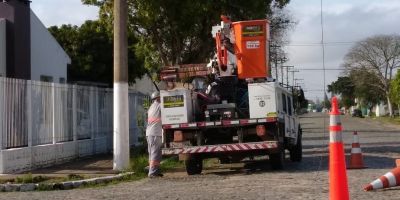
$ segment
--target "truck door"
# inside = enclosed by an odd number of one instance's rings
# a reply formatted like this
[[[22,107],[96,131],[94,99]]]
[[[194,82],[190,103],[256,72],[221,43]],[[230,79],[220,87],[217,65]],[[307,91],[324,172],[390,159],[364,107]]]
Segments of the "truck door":
[[[295,130],[296,126],[296,119],[294,114],[293,105],[292,97],[288,95],[287,98],[288,111],[288,115],[289,127],[290,137],[295,138],[296,138],[296,134]]]
[[[289,112],[287,98],[288,98],[285,93],[282,93],[282,104],[284,117],[285,123],[285,137],[291,137],[290,118],[290,117],[288,113]]]

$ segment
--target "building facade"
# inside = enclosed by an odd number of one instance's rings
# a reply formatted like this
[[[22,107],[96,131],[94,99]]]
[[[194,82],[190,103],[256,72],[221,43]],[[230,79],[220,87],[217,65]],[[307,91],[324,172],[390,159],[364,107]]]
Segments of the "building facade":
[[[0,76],[29,80],[33,80],[60,83],[65,83],[67,80],[67,65],[71,63],[71,59],[69,57],[51,34],[30,8],[30,1],[24,0],[3,0],[0,4]]]

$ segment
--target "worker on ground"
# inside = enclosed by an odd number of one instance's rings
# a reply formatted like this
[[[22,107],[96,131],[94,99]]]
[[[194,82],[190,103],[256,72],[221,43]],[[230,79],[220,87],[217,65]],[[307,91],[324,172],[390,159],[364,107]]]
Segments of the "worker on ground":
[[[146,136],[148,145],[149,161],[149,170],[148,177],[152,178],[155,177],[162,177],[163,175],[160,170],[160,163],[162,156],[161,152],[162,142],[162,131],[161,116],[160,95],[158,91],[152,93],[151,98],[153,102],[150,107],[148,111],[148,118],[146,132]]]

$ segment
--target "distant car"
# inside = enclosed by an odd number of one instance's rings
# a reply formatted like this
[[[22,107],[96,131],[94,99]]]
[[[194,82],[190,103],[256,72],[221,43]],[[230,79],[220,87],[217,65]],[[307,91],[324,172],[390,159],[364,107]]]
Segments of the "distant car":
[[[361,117],[362,119],[362,116],[363,118],[362,113],[360,109],[354,109],[351,116],[354,117]]]

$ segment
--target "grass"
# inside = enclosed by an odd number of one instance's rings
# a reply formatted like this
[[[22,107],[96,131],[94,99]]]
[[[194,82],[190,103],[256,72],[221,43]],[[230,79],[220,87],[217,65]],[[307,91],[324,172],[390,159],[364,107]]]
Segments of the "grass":
[[[79,180],[85,179],[85,177],[81,175],[73,174],[69,174],[65,177],[54,177],[39,175],[35,176],[30,173],[28,173],[16,177],[12,179],[0,179],[0,184],[11,183],[21,184],[30,183],[43,183],[41,184],[50,183],[56,183],[68,181]]]
[[[143,147],[137,147],[131,151],[130,165],[126,172],[134,172],[134,174],[129,175],[125,176],[120,180],[115,180],[110,182],[98,184],[86,184],[81,186],[82,188],[93,187],[99,187],[122,182],[129,181],[133,181],[140,180],[147,177],[147,170],[145,169],[148,164],[148,159],[147,148]],[[81,180],[88,177],[76,174],[69,174],[64,177],[53,177],[45,176],[41,175],[35,176],[30,173],[26,173],[13,179],[0,179],[0,184],[9,183],[39,183],[38,191],[52,190],[48,184],[49,183],[59,183],[68,181]],[[172,157],[170,158],[164,159],[160,167],[162,172],[166,172],[184,167],[183,162],[178,160],[177,157]]]
[[[204,168],[208,168],[218,166],[220,163],[218,159],[216,158],[211,158],[209,159],[205,159],[203,164]]]
[[[144,147],[136,147],[131,153],[130,166],[128,170],[126,171],[132,171],[136,173],[130,178],[136,179],[135,180],[147,177],[147,170],[145,169],[148,164],[148,155],[145,150]],[[163,160],[161,165],[160,167],[162,172],[166,172],[170,171],[174,169],[181,168],[184,166],[183,162],[178,160],[177,157],[172,157]]]
[[[392,117],[378,117],[375,119],[386,123],[388,123],[398,125],[400,125],[400,117],[390,118]]]

